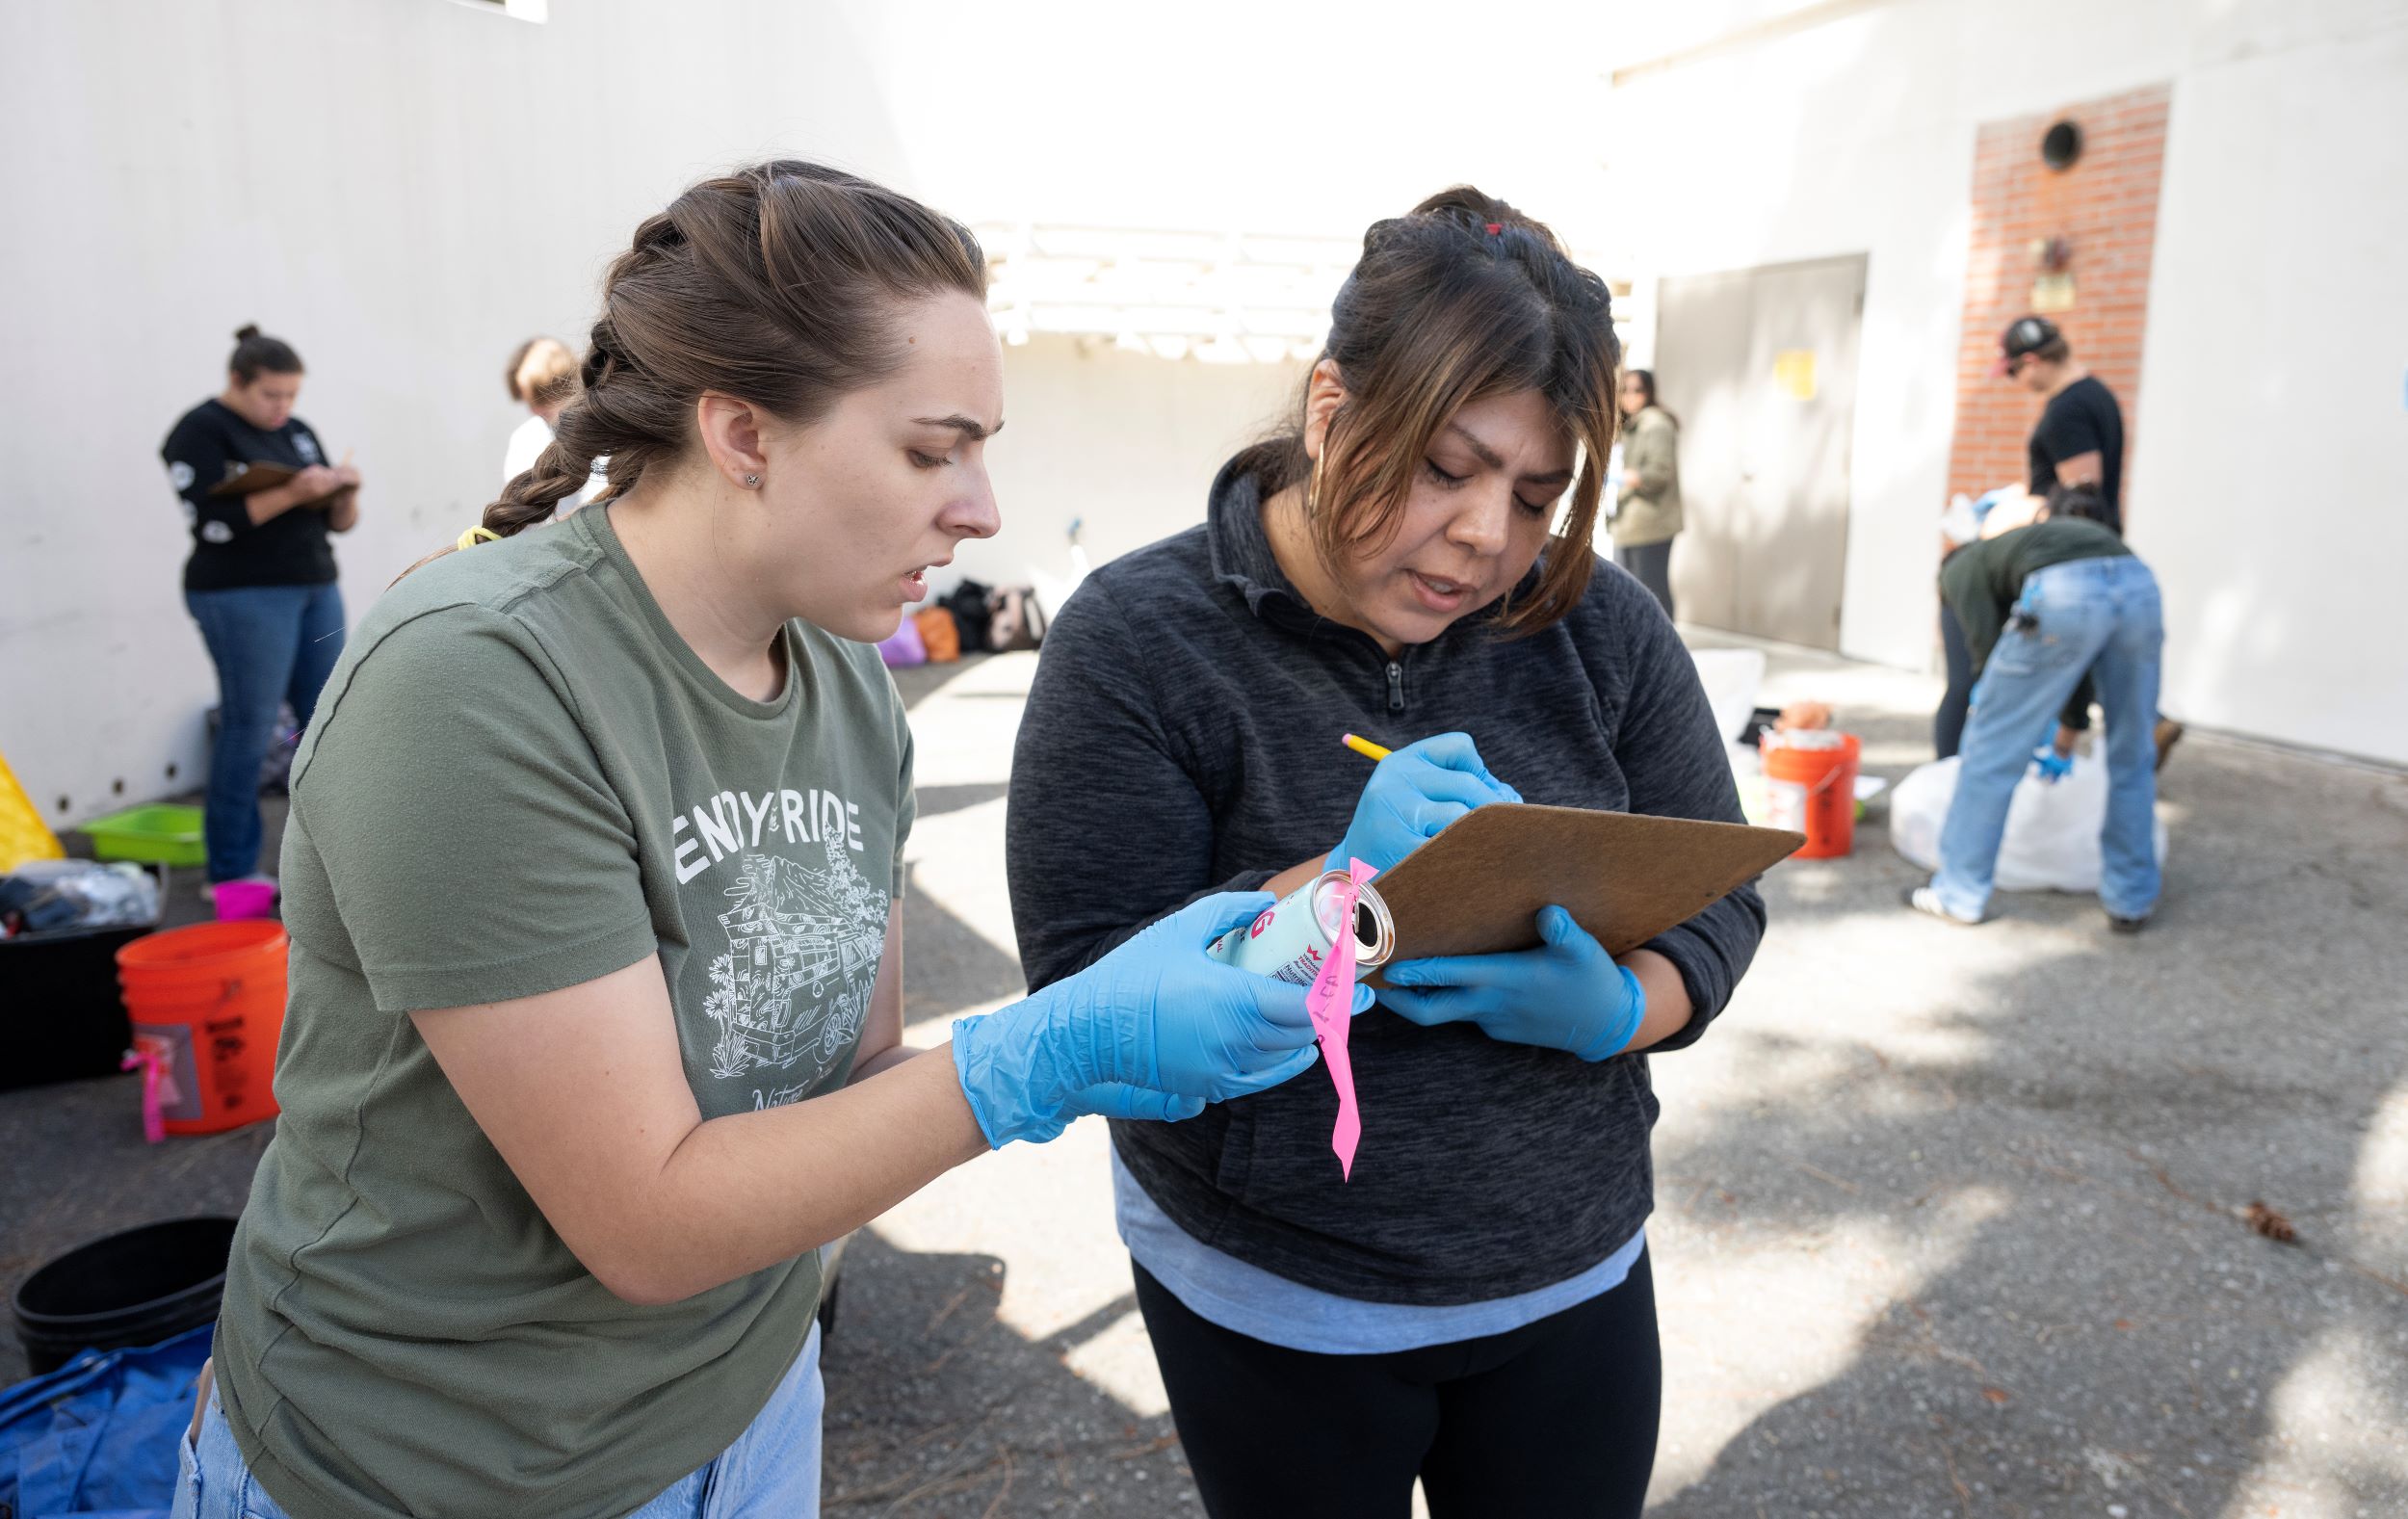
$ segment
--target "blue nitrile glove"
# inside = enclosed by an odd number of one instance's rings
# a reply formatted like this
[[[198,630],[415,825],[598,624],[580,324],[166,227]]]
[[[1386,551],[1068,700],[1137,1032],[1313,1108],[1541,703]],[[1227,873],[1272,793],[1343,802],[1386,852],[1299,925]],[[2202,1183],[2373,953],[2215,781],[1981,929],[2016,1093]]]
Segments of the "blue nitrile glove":
[[[1276,900],[1267,893],[1224,893],[1202,899],[1144,930],[1089,967],[993,1014],[957,1020],[952,1030],[957,1076],[982,1131],[995,1148],[1016,1139],[1049,1140],[1081,1114],[1172,1120],[1196,1115],[1204,1104],[1267,1089],[1307,1069],[1318,1058],[1304,987],[1248,973],[1211,958],[1205,951],[1216,939],[1257,917]],[[1357,987],[1356,1011],[1369,1008],[1372,989]]]
[[[1356,857],[1383,872],[1472,809],[1495,802],[1519,802],[1522,799],[1514,789],[1489,773],[1467,733],[1452,732],[1430,737],[1393,751],[1376,765],[1363,790],[1347,833],[1328,857],[1328,869],[1344,870]]]
[[[2066,777],[2072,770],[2072,757],[2060,753],[2051,745],[2044,744],[2033,752],[2033,763],[2043,783],[2053,784]]]
[[[1544,944],[1532,950],[1489,955],[1435,957],[1393,963],[1381,971],[1389,984],[1378,1000],[1405,1019],[1426,1026],[1470,1020],[1498,1040],[1564,1050],[1591,1062],[1621,1052],[1637,1033],[1645,1014],[1645,992],[1635,974],[1615,961],[1560,905],[1542,907],[1535,920]]]

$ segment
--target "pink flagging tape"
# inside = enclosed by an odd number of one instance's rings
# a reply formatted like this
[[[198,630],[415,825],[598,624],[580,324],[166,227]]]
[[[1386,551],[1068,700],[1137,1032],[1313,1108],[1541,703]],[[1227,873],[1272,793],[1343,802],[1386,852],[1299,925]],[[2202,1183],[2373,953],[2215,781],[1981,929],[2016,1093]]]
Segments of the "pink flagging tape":
[[[1339,1107],[1331,1142],[1347,1180],[1361,1139],[1362,1127],[1348,1046],[1356,979],[1355,909],[1361,887],[1377,874],[1376,869],[1351,856],[1348,863],[1349,881],[1332,887],[1339,908],[1331,952],[1308,991],[1307,1008],[1321,1044],[1322,1055],[1337,1093]]]
[[[129,1071],[140,1068],[143,1073],[141,1103],[145,1141],[152,1144],[162,1143],[165,1139],[162,1086],[165,1076],[162,1060],[157,1052],[139,1046],[124,1053],[120,1068]]]

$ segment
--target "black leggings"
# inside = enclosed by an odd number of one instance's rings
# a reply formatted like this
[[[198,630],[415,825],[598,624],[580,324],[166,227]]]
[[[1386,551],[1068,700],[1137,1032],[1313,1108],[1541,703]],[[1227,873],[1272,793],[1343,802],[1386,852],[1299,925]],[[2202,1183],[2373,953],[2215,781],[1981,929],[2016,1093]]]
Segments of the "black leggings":
[[[1666,539],[1657,543],[1626,547],[1617,545],[1614,550],[1614,561],[1640,581],[1661,604],[1667,617],[1676,616],[1669,576],[1669,563],[1673,540]]]
[[[1619,1288],[1506,1334],[1392,1353],[1335,1355],[1286,1349],[1218,1326],[1191,1312],[1140,1266],[1135,1270],[1137,1297],[1165,1381],[1176,1426],[1208,1512],[1217,1519],[1404,1519],[1417,1475],[1434,1519],[1634,1519],[1641,1512],[1658,1437],[1662,1366],[1649,1259],[1643,1250]]]

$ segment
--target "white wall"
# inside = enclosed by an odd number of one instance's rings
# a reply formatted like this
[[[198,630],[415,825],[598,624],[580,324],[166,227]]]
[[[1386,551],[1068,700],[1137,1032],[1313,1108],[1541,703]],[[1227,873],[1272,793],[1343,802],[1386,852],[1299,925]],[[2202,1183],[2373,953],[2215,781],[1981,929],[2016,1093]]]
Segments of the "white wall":
[[[1951,20],[1945,8],[1901,4],[1845,18],[1773,44],[1740,50],[1636,81],[1613,92],[1608,148],[1609,201],[1623,214],[1610,248],[1623,267],[1657,277],[1859,252],[1869,255],[1850,466],[1851,495],[1840,646],[1848,654],[1921,666],[1931,642],[1931,526],[1945,482],[1971,169],[1971,121],[1957,119],[1946,70],[1878,66],[1879,59],[1946,57],[1952,49]]]
[[[311,368],[299,411],[365,471],[362,525],[337,549],[353,619],[400,568],[468,523],[493,487],[514,412],[497,377],[512,345],[537,330],[581,339],[600,270],[639,219],[704,170],[777,152],[821,158],[885,179],[960,217],[1350,237],[1445,183],[1474,178],[1592,245],[1600,217],[1593,140],[1602,10],[1536,4],[1550,46],[1531,50],[1528,27],[1461,27],[1455,9],[1425,0],[1360,11],[1231,0],[1208,18],[1077,0],[1000,10],[969,1],[559,0],[539,26],[444,0],[80,0],[0,7],[0,196],[12,231],[0,244],[0,409],[11,419],[0,451],[0,746],[54,824],[196,783],[213,677],[176,589],[187,539],[154,451],[176,415],[218,389],[233,327],[249,320],[295,343]],[[995,453],[1008,531],[960,561],[982,578],[1020,580],[1029,560],[1058,560],[1073,513],[1099,556],[1195,520],[1212,465],[1276,402],[1292,376],[1032,348],[1008,360],[1014,428]]]
[[[2173,98],[2137,431],[2147,454],[2152,510],[2134,520],[2133,545],[2158,569],[2167,599],[2168,709],[2206,723],[2408,764],[2408,649],[2396,575],[2408,555],[2408,292],[2401,278],[2408,237],[2408,25],[2383,35],[2334,39],[2199,68],[2186,75]]]
[[[701,170],[775,148],[805,149],[881,174],[906,169],[869,68],[839,27],[772,0],[692,0],[675,32],[645,24],[652,7],[575,0],[539,26],[441,0],[234,0],[211,5],[90,0],[0,12],[0,197],[12,229],[0,249],[8,497],[0,502],[0,747],[51,822],[92,817],[114,803],[196,785],[214,678],[176,589],[189,539],[155,450],[174,418],[220,387],[234,327],[249,320],[294,343],[311,368],[299,408],[335,452],[353,450],[365,477],[362,525],[337,547],[353,618],[401,568],[469,523],[494,488],[512,412],[500,375],[512,345],[536,330],[581,337],[601,264],[640,219]],[[664,100],[637,89],[637,79],[712,82]]]
[[[2400,544],[2408,455],[2396,249],[2408,239],[2401,155],[2408,136],[2407,9],[2377,0],[1889,0],[1790,34],[1636,73],[1612,91],[1605,119],[1610,261],[1643,278],[1861,251],[1869,255],[1841,647],[1857,656],[1920,668],[1934,657],[1929,589],[1950,443],[1976,126],[2161,81],[2174,89],[2138,416],[2134,485],[2155,506],[2135,511],[2135,546],[2155,563],[2169,596],[2168,711],[2276,740],[2408,762],[2408,706],[2360,694],[2408,691],[2408,641],[2379,629],[2365,569]],[[1678,14],[1612,60],[1624,67],[1799,6],[1735,3]]]
[[[1303,366],[1174,362],[1069,338],[1041,336],[1005,351],[1006,431],[987,447],[987,458],[1005,526],[996,538],[963,543],[952,566],[930,577],[939,592],[965,575],[994,585],[1029,584],[1032,563],[1058,577],[1068,569],[1068,526],[1077,517],[1090,560],[1098,563],[1202,521],[1209,483],[1229,455],[1275,423],[1302,379]]]

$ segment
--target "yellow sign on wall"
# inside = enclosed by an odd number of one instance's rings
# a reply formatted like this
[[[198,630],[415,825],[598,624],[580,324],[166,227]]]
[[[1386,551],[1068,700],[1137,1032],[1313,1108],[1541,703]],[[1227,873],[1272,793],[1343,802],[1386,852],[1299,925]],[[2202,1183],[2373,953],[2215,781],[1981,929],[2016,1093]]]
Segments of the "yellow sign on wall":
[[[1775,353],[1774,379],[1780,389],[1793,400],[1804,402],[1814,400],[1817,394],[1816,352],[1812,350],[1788,350]]]

